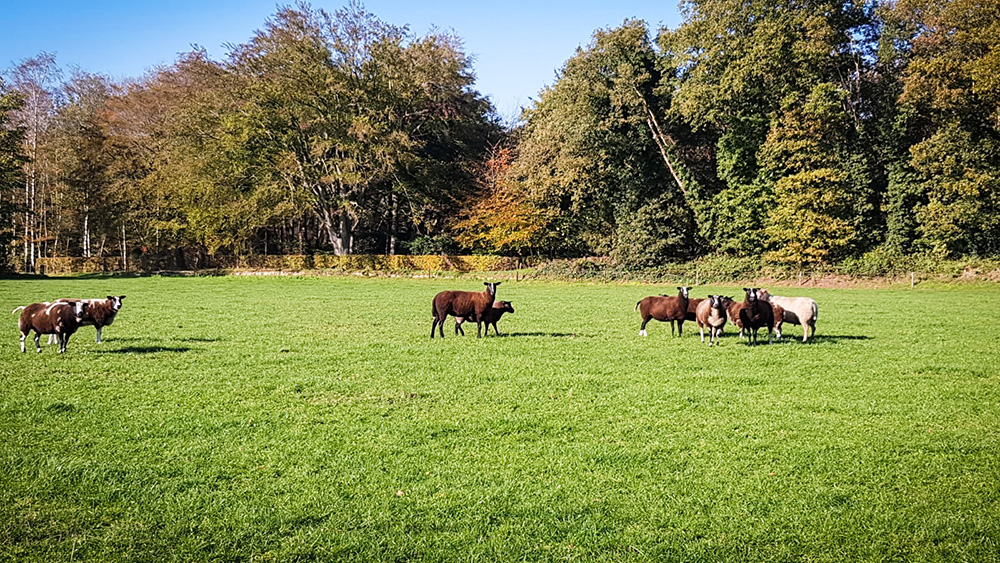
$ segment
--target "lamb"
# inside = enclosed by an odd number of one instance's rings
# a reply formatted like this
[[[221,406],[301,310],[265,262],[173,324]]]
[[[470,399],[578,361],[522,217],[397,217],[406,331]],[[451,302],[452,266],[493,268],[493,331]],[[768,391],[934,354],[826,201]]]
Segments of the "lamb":
[[[757,340],[757,332],[762,327],[766,327],[768,331],[768,341],[771,342],[773,336],[774,312],[770,304],[759,299],[758,294],[758,288],[744,288],[745,294],[745,299],[739,311],[739,317],[744,329],[747,331],[749,343],[756,346]]]
[[[81,301],[88,303],[85,316],[81,326],[95,326],[97,332],[96,341],[98,344],[102,343],[101,335],[103,327],[112,325],[118,312],[122,307],[122,300],[127,296],[109,296],[105,299],[71,299],[63,298],[56,300],[56,303],[73,303]],[[53,344],[55,341],[55,335],[50,335],[48,344]]]
[[[758,294],[760,299],[780,306],[784,311],[783,321],[802,326],[804,332],[802,342],[807,342],[810,336],[815,336],[815,326],[818,319],[818,306],[813,299],[805,297],[785,297],[773,295],[766,289],[761,289]]]
[[[499,335],[496,322],[497,323],[505,312],[513,313],[515,312],[510,301],[495,301],[492,306],[487,312],[484,321],[486,324],[486,334],[488,337],[489,325],[492,324],[495,334]],[[457,336],[460,332],[464,336],[464,331],[461,327],[462,323],[470,319],[465,317],[456,317],[455,332]]]
[[[443,324],[448,315],[476,321],[477,325],[477,339],[482,337],[482,324],[486,319],[487,312],[491,309],[495,300],[497,286],[502,282],[483,282],[487,289],[483,292],[455,291],[442,291],[434,297],[432,307],[433,320],[431,338],[434,338],[435,328],[439,330],[441,338],[443,338]]]
[[[634,310],[639,310],[643,320],[640,330],[640,336],[647,337],[646,326],[650,319],[655,319],[662,322],[667,321],[671,322],[672,336],[674,332],[674,322],[677,321],[677,335],[682,337],[682,327],[687,314],[690,288],[678,286],[679,293],[676,297],[658,296],[649,296],[636,303]]]
[[[709,295],[708,299],[702,300],[697,309],[696,314],[696,320],[700,330],[702,343],[704,343],[704,330],[706,326],[709,328],[710,335],[709,344],[710,347],[717,343],[727,319],[726,302],[724,297],[720,295]]]
[[[89,304],[82,301],[73,303],[51,302],[36,303],[16,308],[11,313],[21,312],[19,323],[21,353],[25,352],[25,339],[31,331],[35,331],[34,342],[38,353],[43,352],[38,340],[41,334],[53,334],[58,337],[60,345],[60,353],[65,353],[70,337],[81,325]]]

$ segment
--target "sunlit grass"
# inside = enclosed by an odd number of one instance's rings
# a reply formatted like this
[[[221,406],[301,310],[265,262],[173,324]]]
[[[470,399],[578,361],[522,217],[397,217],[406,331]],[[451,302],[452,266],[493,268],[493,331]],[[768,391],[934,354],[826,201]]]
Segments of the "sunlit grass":
[[[65,296],[127,295],[122,313],[97,345],[90,326],[73,336],[67,354],[19,352],[14,314],[0,357],[0,559],[23,561],[86,560],[373,560],[1000,561],[1000,358],[1000,289],[990,285],[890,290],[775,290],[780,294],[808,294],[820,302],[818,337],[806,345],[797,326],[782,343],[748,348],[730,330],[718,349],[701,345],[694,324],[686,324],[684,338],[671,338],[668,324],[652,322],[641,339],[635,301],[673,287],[506,281],[498,291],[518,311],[500,320],[501,337],[453,337],[449,320],[443,340],[429,338],[431,297],[440,289],[482,289],[478,278],[439,280],[331,278],[152,278],[0,280],[0,307]],[[698,287],[692,295],[739,294],[739,287]]]

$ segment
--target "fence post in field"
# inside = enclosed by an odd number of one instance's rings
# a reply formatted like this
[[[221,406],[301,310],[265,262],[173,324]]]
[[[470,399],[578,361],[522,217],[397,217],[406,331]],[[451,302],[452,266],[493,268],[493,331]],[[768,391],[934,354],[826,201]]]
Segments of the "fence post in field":
[[[916,273],[912,272],[910,274],[910,288],[911,290],[914,288],[915,278],[915,274]]]

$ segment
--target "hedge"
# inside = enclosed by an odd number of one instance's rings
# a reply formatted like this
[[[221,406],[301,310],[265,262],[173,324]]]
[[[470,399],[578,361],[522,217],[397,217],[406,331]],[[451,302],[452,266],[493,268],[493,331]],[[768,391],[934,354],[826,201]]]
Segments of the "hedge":
[[[435,255],[351,255],[342,256],[321,254],[317,255],[272,255],[203,257],[203,269],[294,271],[318,270],[365,271],[444,271],[467,272],[509,270],[536,265],[538,260],[486,255],[455,256]],[[125,271],[119,258],[52,257],[38,259],[38,274],[65,274]],[[128,271],[161,270],[166,268],[143,268],[141,259],[138,264],[131,262]],[[149,261],[157,264],[161,261]]]

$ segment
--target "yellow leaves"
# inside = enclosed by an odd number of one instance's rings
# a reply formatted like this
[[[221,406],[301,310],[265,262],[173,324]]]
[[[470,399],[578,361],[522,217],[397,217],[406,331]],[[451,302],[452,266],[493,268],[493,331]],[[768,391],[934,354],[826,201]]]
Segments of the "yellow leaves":
[[[849,195],[845,186],[842,173],[834,169],[824,168],[797,173],[781,178],[775,185],[776,206],[769,215],[770,222],[765,231],[779,249],[768,254],[768,258],[775,261],[801,264],[825,262],[845,250],[854,240],[856,232],[850,221]]]

